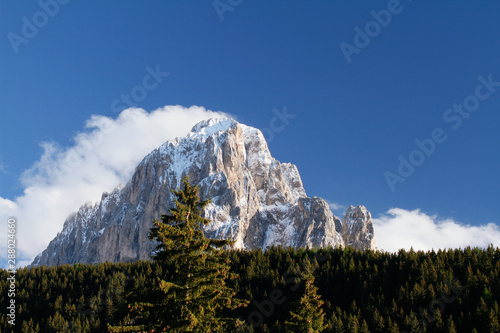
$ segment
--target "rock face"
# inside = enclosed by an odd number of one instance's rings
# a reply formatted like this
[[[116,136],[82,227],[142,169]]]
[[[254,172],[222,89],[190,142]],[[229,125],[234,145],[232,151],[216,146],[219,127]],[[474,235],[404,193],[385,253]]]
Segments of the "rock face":
[[[272,158],[263,135],[260,131],[230,119],[211,119],[197,124],[185,138],[178,138],[167,142],[146,156],[136,168],[131,180],[123,187],[116,188],[113,192],[103,194],[101,201],[95,204],[87,204],[65,221],[63,229],[42,253],[36,257],[32,265],[56,265],[81,262],[85,263],[129,261],[149,258],[155,244],[149,241],[148,234],[154,220],[174,206],[173,195],[170,190],[180,186],[180,180],[188,174],[191,183],[199,185],[201,199],[212,198],[212,202],[205,210],[205,216],[212,221],[204,230],[206,236],[212,238],[230,238],[235,240],[235,248],[246,249],[267,248],[274,245],[298,247],[308,247],[344,246],[344,239],[360,239],[353,247],[370,248],[364,240],[368,237],[362,233],[369,229],[373,239],[373,228],[371,220],[368,228],[351,227],[355,235],[344,232],[346,217],[341,230],[340,220],[334,216],[324,200],[317,197],[307,198],[299,173],[295,165],[278,161]],[[365,207],[359,206],[369,215]]]
[[[375,249],[374,229],[370,212],[363,206],[359,205],[360,206],[350,206],[343,220],[341,234],[346,246],[350,246],[354,248],[363,250],[370,249]]]

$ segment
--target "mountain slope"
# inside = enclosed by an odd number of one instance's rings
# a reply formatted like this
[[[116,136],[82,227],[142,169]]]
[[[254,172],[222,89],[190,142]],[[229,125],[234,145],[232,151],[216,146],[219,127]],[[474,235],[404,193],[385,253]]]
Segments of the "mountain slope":
[[[198,123],[186,137],[169,141],[147,155],[137,167],[130,181],[124,186],[103,195],[101,201],[95,204],[87,204],[65,221],[63,229],[50,243],[47,249],[34,259],[33,265],[55,265],[80,262],[90,263],[108,261],[130,261],[149,258],[154,245],[148,238],[148,233],[154,219],[168,213],[168,209],[173,206],[173,196],[170,190],[178,187],[182,178],[188,174],[191,183],[199,184],[201,199],[212,198],[212,203],[206,208],[205,216],[213,221],[204,230],[207,237],[234,239],[236,248],[245,249],[267,248],[273,245],[300,247],[344,246],[344,239],[340,233],[340,220],[332,214],[327,203],[319,197],[307,198],[299,173],[295,165],[277,161],[271,156],[264,137],[260,131],[230,119],[212,119]],[[373,232],[369,235],[354,235],[355,238],[373,238]],[[355,228],[352,232],[364,232],[366,228]]]

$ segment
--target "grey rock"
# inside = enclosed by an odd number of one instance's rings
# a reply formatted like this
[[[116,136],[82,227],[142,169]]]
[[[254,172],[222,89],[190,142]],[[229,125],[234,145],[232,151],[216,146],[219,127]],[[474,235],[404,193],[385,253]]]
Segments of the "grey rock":
[[[350,246],[357,249],[365,250],[370,249],[374,250],[376,248],[375,243],[373,223],[370,212],[362,204],[357,206],[349,206],[343,220],[341,234],[346,246]]]
[[[191,183],[199,185],[201,199],[213,198],[205,210],[205,217],[211,220],[204,230],[206,236],[212,238],[229,238],[235,241],[235,249],[265,249],[274,245],[289,247],[307,247],[344,246],[344,240],[340,233],[350,241],[352,237],[344,233],[345,225],[341,228],[339,219],[333,215],[327,203],[319,197],[308,198],[295,164],[281,163],[272,157],[262,133],[258,130],[229,119],[212,119],[198,123],[186,137],[168,141],[145,157],[137,167],[130,181],[124,186],[103,195],[100,201],[94,204],[87,203],[65,221],[62,231],[51,241],[46,250],[36,257],[32,265],[56,265],[78,263],[117,262],[149,259],[155,246],[147,237],[153,220],[168,212],[174,205],[174,198],[170,190],[178,188],[183,177],[188,175]],[[361,241],[352,244],[366,248],[365,243]],[[361,234],[355,237],[363,239]],[[370,223],[372,235],[373,227]]]

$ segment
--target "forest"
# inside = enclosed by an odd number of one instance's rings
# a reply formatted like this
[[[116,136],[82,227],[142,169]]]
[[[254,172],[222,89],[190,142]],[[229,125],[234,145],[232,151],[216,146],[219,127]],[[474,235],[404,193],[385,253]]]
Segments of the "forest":
[[[18,269],[15,275],[16,325],[10,325],[7,310],[11,300],[9,294],[11,272],[0,269],[0,302],[6,313],[0,317],[0,332],[63,332],[276,332],[300,333],[331,332],[449,332],[500,332],[499,313],[500,277],[500,249],[492,247],[456,249],[422,252],[400,250],[396,253],[369,250],[361,251],[346,247],[313,249],[272,247],[266,250],[232,250],[233,240],[206,239],[201,227],[211,222],[203,217],[204,208],[211,200],[200,201],[197,186],[191,186],[185,177],[183,190],[172,191],[177,196],[176,207],[169,210],[172,215],[162,215],[161,221],[154,220],[149,239],[157,244],[151,260],[126,263],[75,264],[52,267],[43,266]]]
[[[231,311],[230,315],[241,319],[245,324],[239,330],[243,332],[286,332],[285,323],[305,291],[304,273],[312,268],[318,297],[325,303],[321,306],[324,313],[324,332],[499,332],[500,252],[499,248],[475,249],[470,248],[433,252],[400,251],[394,254],[375,251],[359,251],[348,248],[340,249],[285,249],[276,247],[264,251],[224,251],[232,270],[239,277],[227,283],[237,291],[236,297],[248,301],[248,305]],[[8,316],[0,316],[0,332],[108,332],[110,325],[117,325],[127,317],[127,291],[142,287],[152,287],[159,277],[171,274],[169,266],[151,261],[138,261],[130,263],[102,263],[95,265],[64,265],[56,267],[21,268],[17,272],[17,321],[14,327],[7,323]],[[0,273],[0,297],[3,308],[7,306],[8,272],[3,269]]]

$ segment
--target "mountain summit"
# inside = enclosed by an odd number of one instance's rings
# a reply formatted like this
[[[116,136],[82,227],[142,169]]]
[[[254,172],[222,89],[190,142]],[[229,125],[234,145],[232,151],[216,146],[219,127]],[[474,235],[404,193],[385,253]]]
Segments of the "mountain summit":
[[[244,249],[268,248],[274,245],[289,247],[318,247],[351,245],[358,249],[374,249],[373,228],[370,213],[362,206],[350,207],[342,222],[333,215],[327,202],[317,197],[308,198],[295,164],[281,163],[271,156],[264,136],[258,129],[241,124],[231,119],[211,119],[197,123],[186,137],[168,141],[147,155],[137,167],[131,179],[126,185],[104,194],[99,202],[82,206],[78,211],[67,218],[61,231],[50,243],[46,250],[36,257],[32,265],[57,265],[81,262],[85,263],[130,261],[149,258],[155,246],[147,237],[154,219],[168,213],[170,208],[174,206],[174,197],[170,190],[179,187],[182,178],[188,175],[191,183],[199,185],[201,200],[212,198],[212,203],[205,208],[205,217],[213,221],[204,228],[205,235],[210,238],[229,238],[235,241],[235,248]]]

